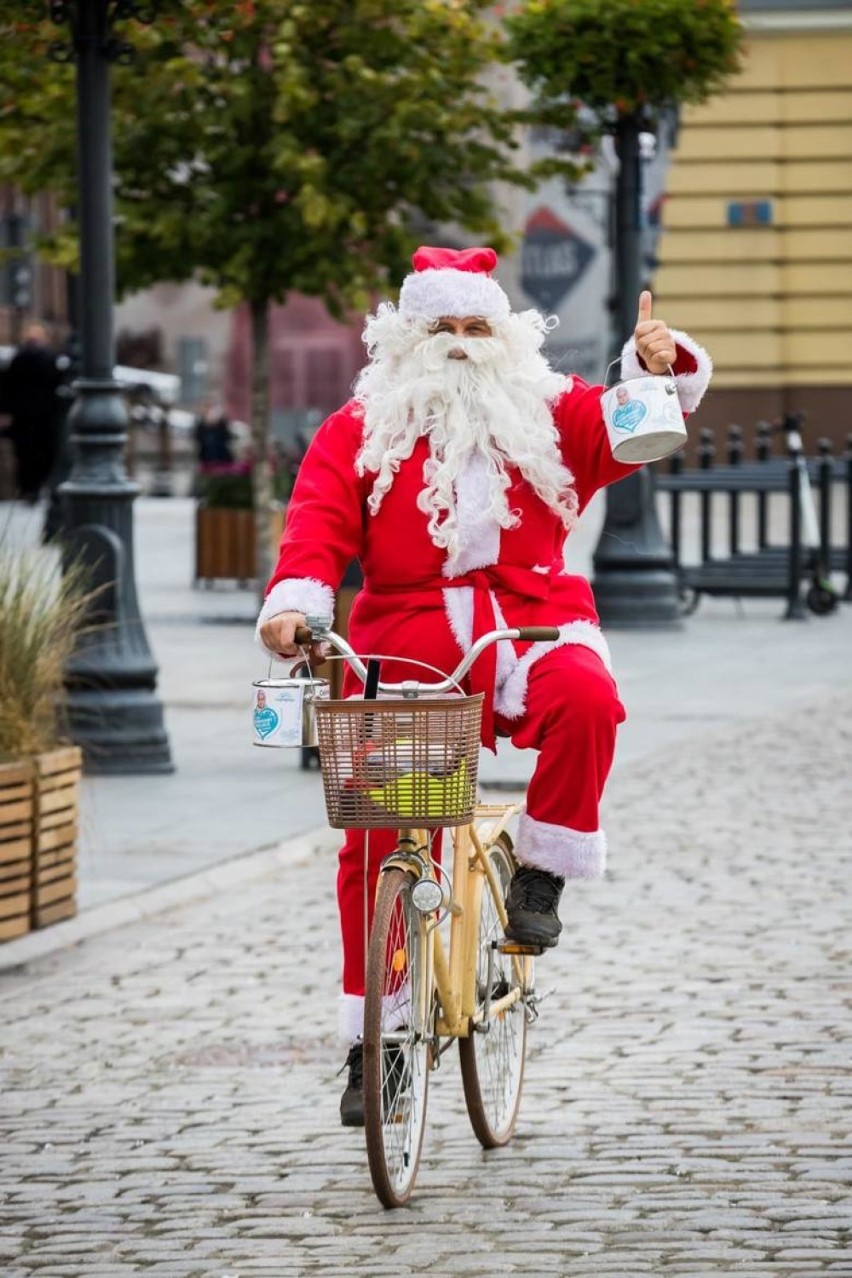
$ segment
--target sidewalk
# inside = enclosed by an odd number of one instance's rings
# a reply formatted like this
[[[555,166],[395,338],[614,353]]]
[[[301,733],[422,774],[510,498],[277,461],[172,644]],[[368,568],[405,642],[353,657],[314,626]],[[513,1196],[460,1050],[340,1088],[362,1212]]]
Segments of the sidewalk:
[[[188,499],[140,499],[136,504],[137,582],[148,636],[160,668],[159,687],[177,771],[166,777],[89,777],[84,780],[80,852],[80,910],[84,912],[205,871],[221,863],[323,829],[324,814],[319,774],[300,772],[298,752],[257,750],[249,742],[250,681],[266,672],[266,663],[251,640],[255,601],[250,591],[192,589],[193,503]],[[619,778],[655,751],[674,744],[700,758],[704,737],[725,725],[826,700],[849,679],[852,644],[852,609],[843,606],[834,617],[782,624],[780,600],[743,603],[708,601],[680,630],[609,633],[617,676],[630,718],[622,731],[609,802],[619,803]],[[505,789],[524,787],[535,757],[502,743],[499,758],[483,758],[482,782]],[[570,564],[576,571],[588,572],[602,514],[599,502],[572,538]],[[19,506],[0,511],[0,524],[19,538],[37,538],[39,517]],[[0,962],[23,961],[33,937],[1,947]]]

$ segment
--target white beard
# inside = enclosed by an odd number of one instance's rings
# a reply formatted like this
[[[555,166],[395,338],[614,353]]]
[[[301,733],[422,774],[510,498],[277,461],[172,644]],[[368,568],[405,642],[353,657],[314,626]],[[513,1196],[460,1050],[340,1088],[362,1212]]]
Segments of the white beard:
[[[568,529],[576,522],[578,502],[572,475],[562,462],[550,406],[571,386],[571,379],[553,371],[540,351],[547,329],[546,321],[535,311],[512,315],[493,327],[493,337],[460,338],[448,333],[431,335],[429,322],[404,320],[386,303],[369,319],[363,336],[371,359],[356,381],[355,395],[364,413],[363,443],[355,463],[358,474],[377,473],[367,506],[375,516],[402,462],[410,457],[419,437],[428,436],[431,456],[424,466],[425,486],[418,499],[418,508],[429,517],[428,530],[434,545],[447,550],[450,564],[460,556],[459,531],[454,484],[466,462],[477,452],[485,459],[486,499],[483,514],[505,529],[519,525],[518,514],[508,508],[507,492],[511,481],[507,468],[514,465]],[[468,359],[449,359],[449,350],[464,349]]]

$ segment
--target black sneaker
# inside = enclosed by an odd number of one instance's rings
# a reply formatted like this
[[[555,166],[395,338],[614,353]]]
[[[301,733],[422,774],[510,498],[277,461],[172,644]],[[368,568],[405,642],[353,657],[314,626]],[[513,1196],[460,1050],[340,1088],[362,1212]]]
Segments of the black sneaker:
[[[526,865],[520,865],[514,873],[506,895],[506,905],[508,920],[505,932],[506,938],[519,944],[549,948],[557,945],[562,926],[558,916],[557,909],[565,879],[547,871]]]
[[[349,1069],[348,1081],[340,1102],[341,1124],[346,1127],[364,1127],[363,1060],[363,1042],[357,1041],[351,1045],[344,1067]]]
[[[343,1069],[349,1068],[348,1081],[340,1102],[341,1125],[348,1127],[364,1127],[363,1058],[363,1043],[359,1040],[351,1046]],[[403,1082],[405,1063],[402,1048],[396,1045],[388,1045],[383,1048],[385,1055],[385,1075],[383,1081],[383,1108],[385,1121],[401,1101],[400,1089]]]

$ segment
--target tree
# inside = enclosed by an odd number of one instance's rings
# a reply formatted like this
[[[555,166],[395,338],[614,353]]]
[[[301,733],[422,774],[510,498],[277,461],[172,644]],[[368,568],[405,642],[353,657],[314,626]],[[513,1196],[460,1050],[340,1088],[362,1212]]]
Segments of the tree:
[[[488,0],[187,0],[165,0],[153,24],[121,23],[136,49],[129,66],[119,58],[114,77],[114,140],[119,288],[122,292],[194,275],[217,289],[221,305],[249,304],[253,346],[252,424],[259,575],[266,577],[271,476],[268,461],[267,307],[293,291],[321,297],[337,316],[400,281],[424,226],[454,227],[505,244],[491,185],[497,182],[534,184],[536,172],[521,172],[512,160],[519,114],[500,109],[482,76],[501,55],[501,30],[487,18]],[[0,0],[0,178],[30,191],[52,189],[71,204],[74,146],[71,71],[44,58],[58,30],[42,18],[43,6]],[[73,226],[41,247],[66,265],[73,259]],[[558,160],[539,170],[573,172],[571,160]]]
[[[598,131],[612,131],[619,160],[615,197],[615,265],[618,351],[634,329],[641,280],[640,253],[641,206],[640,131],[655,129],[662,112],[705,100],[738,71],[742,30],[730,0],[526,0],[507,20],[510,54],[542,110],[557,115],[561,105],[572,113],[580,101],[596,120]],[[654,508],[652,474],[644,471],[620,482],[608,495],[606,523],[595,556],[595,587],[603,620],[636,624],[673,621],[679,612],[671,554],[662,537]]]

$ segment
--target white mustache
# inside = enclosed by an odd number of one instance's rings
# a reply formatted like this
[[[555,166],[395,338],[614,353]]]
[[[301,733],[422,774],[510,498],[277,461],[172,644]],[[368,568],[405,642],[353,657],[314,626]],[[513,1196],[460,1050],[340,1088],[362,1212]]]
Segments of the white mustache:
[[[428,336],[419,346],[424,362],[424,372],[439,372],[453,353],[460,352],[475,365],[492,366],[500,362],[504,355],[502,343],[498,339],[486,337],[466,337],[448,333],[439,333]]]

